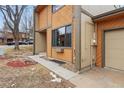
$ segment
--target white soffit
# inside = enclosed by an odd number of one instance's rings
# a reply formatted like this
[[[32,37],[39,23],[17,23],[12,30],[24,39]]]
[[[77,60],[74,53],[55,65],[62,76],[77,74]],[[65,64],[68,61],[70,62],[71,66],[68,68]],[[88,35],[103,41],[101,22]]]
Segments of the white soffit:
[[[90,13],[91,15],[96,16],[103,13],[113,10],[117,9],[113,6],[115,5],[82,5],[82,9],[83,9]]]

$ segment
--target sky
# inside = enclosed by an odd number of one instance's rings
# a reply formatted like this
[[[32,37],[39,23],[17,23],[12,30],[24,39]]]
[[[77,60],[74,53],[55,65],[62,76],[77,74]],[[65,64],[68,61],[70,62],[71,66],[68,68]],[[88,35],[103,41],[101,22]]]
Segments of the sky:
[[[1,12],[0,13],[0,30],[1,30],[3,26],[3,20],[4,22],[3,17],[3,16]]]

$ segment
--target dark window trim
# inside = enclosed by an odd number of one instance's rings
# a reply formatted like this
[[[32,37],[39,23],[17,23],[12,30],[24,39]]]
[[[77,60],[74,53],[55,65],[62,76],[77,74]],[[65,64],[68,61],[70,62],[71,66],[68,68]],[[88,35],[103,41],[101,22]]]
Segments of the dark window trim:
[[[72,26],[72,24],[68,24],[68,25],[61,26],[58,28],[52,30],[52,35],[51,39],[52,37],[51,41],[52,39],[52,44],[51,44],[53,48],[72,48],[72,35],[71,36],[71,46],[53,46],[53,31],[54,31],[60,28],[65,27],[65,34],[66,32],[66,27],[68,26]],[[73,29],[72,28],[71,34],[73,33]],[[66,37],[66,34],[65,35]]]
[[[61,6],[60,8],[55,11],[53,11],[53,4],[52,7],[52,13],[54,14],[55,13],[64,7],[66,5]]]

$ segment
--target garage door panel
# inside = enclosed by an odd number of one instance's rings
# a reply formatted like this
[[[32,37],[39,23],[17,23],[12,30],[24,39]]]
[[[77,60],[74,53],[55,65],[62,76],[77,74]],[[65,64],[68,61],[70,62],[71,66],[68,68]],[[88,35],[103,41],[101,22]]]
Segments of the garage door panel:
[[[124,70],[124,30],[116,30],[118,31],[113,31],[105,32],[105,66],[110,67],[117,69]]]
[[[121,60],[124,60],[124,58],[120,57],[113,57],[109,58],[111,57],[106,57],[106,62],[107,60],[106,64],[111,62],[112,60],[112,62],[117,61],[116,63],[118,64],[118,62],[124,64],[123,63],[124,61]],[[120,61],[121,62],[119,62],[119,61]]]
[[[122,39],[121,38],[117,40],[108,40],[107,38],[106,45],[107,43],[106,49],[111,48],[112,49],[116,49],[116,48],[120,49],[124,49],[124,47],[121,46],[124,46],[124,42],[121,42],[124,41],[124,39]],[[121,41],[119,40],[123,40]]]
[[[108,50],[107,48],[106,52],[106,56],[116,57],[116,56],[124,58],[124,52],[120,49],[110,49]],[[110,51],[111,50],[113,51]],[[121,56],[118,56],[119,55]]]
[[[124,64],[123,63],[124,61],[121,60],[124,60],[123,58],[112,58],[108,57],[110,58],[106,58],[106,66],[109,67],[117,69],[124,70]],[[123,65],[120,65],[121,64]]]
[[[124,70],[123,66],[124,68],[124,65],[119,65],[122,64],[123,64],[123,62],[118,62],[120,61],[122,60],[108,60],[106,61],[108,61],[106,65],[108,66],[106,67],[116,68],[114,69]],[[114,63],[112,64],[111,65],[111,61]],[[117,62],[121,63],[119,64],[117,64]]]

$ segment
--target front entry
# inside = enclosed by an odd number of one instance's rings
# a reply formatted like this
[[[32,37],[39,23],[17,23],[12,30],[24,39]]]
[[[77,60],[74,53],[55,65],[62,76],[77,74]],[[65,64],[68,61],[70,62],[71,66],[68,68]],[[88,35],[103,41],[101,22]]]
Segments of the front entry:
[[[46,32],[47,34],[46,30],[41,32],[36,32],[35,35],[35,54],[38,54],[42,52],[46,52],[47,50],[47,36]]]
[[[47,50],[47,36],[46,32],[42,32],[41,35],[41,39],[42,39],[41,43],[42,47],[42,52],[46,52]]]

